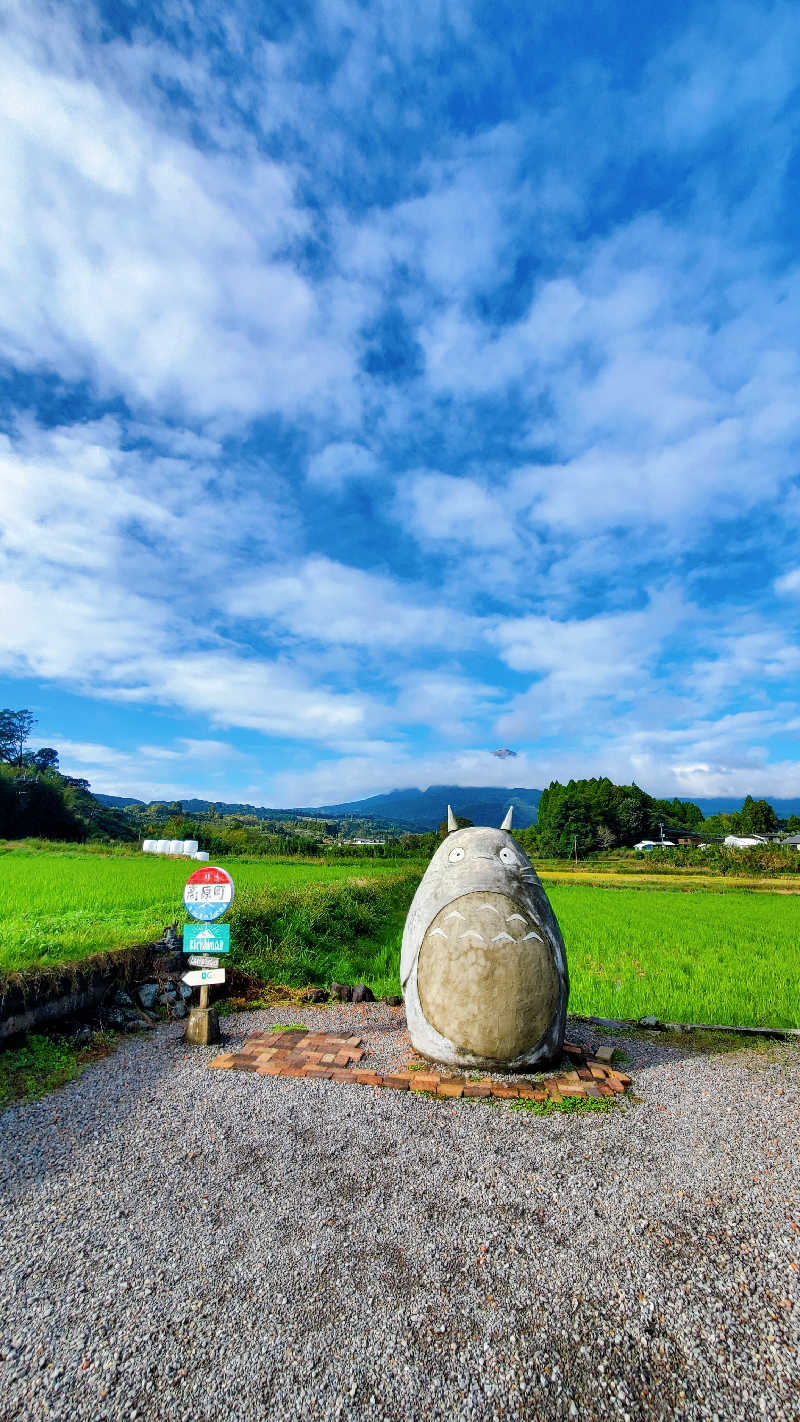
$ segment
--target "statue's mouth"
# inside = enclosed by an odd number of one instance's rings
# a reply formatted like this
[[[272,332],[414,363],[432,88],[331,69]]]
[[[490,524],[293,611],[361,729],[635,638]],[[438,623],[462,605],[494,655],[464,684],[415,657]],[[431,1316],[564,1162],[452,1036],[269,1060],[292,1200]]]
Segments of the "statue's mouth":
[[[537,920],[518,903],[506,896],[498,893],[474,891],[453,900],[438,913],[427,930],[423,943],[440,939],[449,945],[462,947],[500,945],[504,943],[523,943],[535,940],[541,943],[545,941]]]
[[[496,892],[471,891],[454,899],[437,912],[423,938],[417,963],[417,984],[421,1009],[429,1024],[465,1052],[507,1061],[532,1048],[547,1030],[557,1001],[558,981],[553,952],[541,925],[527,906]]]

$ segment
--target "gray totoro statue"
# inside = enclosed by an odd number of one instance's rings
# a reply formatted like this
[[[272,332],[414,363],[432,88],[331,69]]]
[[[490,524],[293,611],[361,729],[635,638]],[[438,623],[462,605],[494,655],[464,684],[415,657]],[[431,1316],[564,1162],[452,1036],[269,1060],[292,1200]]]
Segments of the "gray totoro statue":
[[[409,1031],[414,1048],[426,1057],[453,1065],[520,1069],[557,1064],[562,1052],[569,984],[564,943],[551,906],[530,861],[509,833],[512,813],[510,808],[500,830],[477,826],[459,830],[448,805],[448,836],[435,852],[412,901],[404,928],[401,958],[401,979]]]

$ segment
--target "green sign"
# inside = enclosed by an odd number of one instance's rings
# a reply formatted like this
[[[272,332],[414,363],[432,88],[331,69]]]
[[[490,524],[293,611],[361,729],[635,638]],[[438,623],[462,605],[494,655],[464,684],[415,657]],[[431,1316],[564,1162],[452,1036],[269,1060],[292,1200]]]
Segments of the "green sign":
[[[227,923],[214,925],[206,924],[185,924],[183,931],[183,953],[206,953],[216,955],[230,953],[230,927]]]

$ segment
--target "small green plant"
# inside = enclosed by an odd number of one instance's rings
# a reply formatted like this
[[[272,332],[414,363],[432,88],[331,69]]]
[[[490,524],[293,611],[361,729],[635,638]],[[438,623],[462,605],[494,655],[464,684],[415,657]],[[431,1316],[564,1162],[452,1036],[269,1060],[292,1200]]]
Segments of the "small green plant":
[[[612,1055],[612,1063],[623,1065],[631,1063],[631,1058],[628,1053],[621,1049],[615,1048]]]
[[[563,1114],[577,1114],[591,1112],[607,1112],[615,1107],[616,1103],[612,1098],[574,1097],[567,1097],[560,1101],[548,1100],[543,1102],[535,1101],[529,1098],[522,1098],[506,1103],[510,1110],[523,1113],[531,1113],[542,1116],[558,1113]]]
[[[96,1033],[88,1045],[80,1047],[66,1040],[31,1034],[20,1047],[10,1047],[0,1050],[0,1109],[19,1099],[37,1099],[78,1076],[92,1061],[108,1054],[113,1038],[107,1033]]]
[[[306,1031],[307,1029],[306,1024],[275,1024],[271,1029],[273,1033],[296,1031]]]

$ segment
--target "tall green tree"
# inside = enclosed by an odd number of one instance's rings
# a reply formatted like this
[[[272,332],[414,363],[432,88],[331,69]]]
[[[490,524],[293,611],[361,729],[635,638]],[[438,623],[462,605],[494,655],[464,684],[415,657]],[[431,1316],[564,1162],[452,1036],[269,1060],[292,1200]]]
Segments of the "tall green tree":
[[[24,761],[25,748],[36,719],[31,711],[24,709],[14,711],[9,708],[5,708],[0,711],[0,760],[17,765],[22,765]]]

